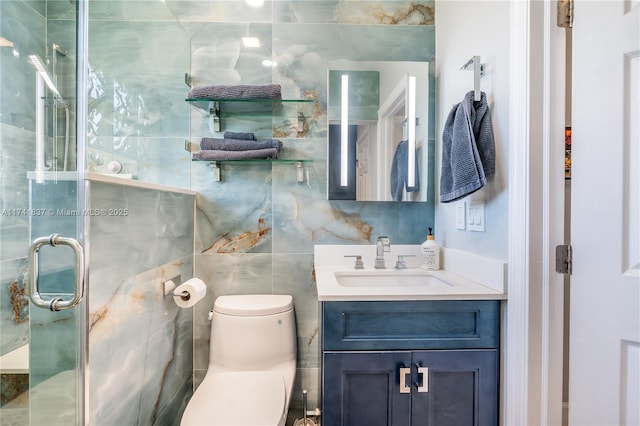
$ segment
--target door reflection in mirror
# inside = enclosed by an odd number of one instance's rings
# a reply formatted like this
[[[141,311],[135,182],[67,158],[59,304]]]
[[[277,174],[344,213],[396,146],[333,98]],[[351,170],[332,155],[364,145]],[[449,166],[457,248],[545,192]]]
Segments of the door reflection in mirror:
[[[328,199],[367,201],[426,201],[428,122],[429,89],[428,80],[428,62],[355,61],[337,61],[329,64],[328,79]]]

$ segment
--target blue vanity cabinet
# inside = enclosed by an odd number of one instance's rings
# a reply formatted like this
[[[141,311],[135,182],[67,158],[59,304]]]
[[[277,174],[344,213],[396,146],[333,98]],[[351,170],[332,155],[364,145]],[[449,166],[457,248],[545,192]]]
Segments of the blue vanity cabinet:
[[[413,420],[408,425],[461,426],[465,425],[494,426],[498,425],[498,358],[496,350],[474,349],[476,350],[446,350],[414,352],[412,360],[413,382],[411,411]]]
[[[386,302],[322,302],[322,402],[323,426],[354,426],[365,425],[416,426],[420,425],[447,426],[494,426],[498,424],[498,379],[499,301],[410,301]]]
[[[346,425],[353,426],[364,425],[410,425],[411,405],[410,394],[400,392],[399,379],[400,369],[410,365],[411,356],[409,352],[390,351],[386,352],[324,352],[323,357],[323,374],[322,425]]]

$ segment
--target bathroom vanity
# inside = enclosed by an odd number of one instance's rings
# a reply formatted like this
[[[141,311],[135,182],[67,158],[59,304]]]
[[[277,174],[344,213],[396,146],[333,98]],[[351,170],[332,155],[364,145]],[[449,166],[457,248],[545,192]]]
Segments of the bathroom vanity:
[[[368,248],[361,255],[366,269],[354,270],[351,258],[343,264],[335,253],[349,251],[342,256],[355,256],[356,248],[328,249],[316,245],[316,278],[321,309],[322,365],[322,402],[323,424],[332,426],[385,425],[498,425],[499,383],[500,305],[505,293],[446,270],[429,272],[416,267],[419,261],[411,255],[414,246],[395,246],[396,251],[387,255],[386,270],[371,268],[372,258]],[[408,268],[393,269],[398,254],[406,258]],[[506,270],[506,265],[496,264],[494,272],[498,281]],[[485,271],[478,274],[483,280],[492,273]]]
[[[499,301],[459,301],[408,301],[322,302],[322,401],[323,423],[327,425],[472,425],[496,425],[498,417],[498,383]]]

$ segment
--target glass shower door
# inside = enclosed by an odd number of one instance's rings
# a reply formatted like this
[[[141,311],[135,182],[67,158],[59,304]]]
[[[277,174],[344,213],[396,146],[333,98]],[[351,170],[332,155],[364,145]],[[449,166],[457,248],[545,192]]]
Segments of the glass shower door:
[[[0,365],[2,397],[0,405],[0,424],[27,425],[84,425],[85,340],[86,326],[85,282],[86,272],[84,259],[86,211],[84,173],[85,96],[86,42],[83,28],[86,2],[53,1],[33,2],[2,0],[0,4],[0,319]]]
[[[74,425],[83,424],[84,353],[85,269],[83,235],[82,188],[82,177],[80,173],[67,172],[57,178],[47,171],[41,183],[30,173],[29,180],[30,209],[33,213],[30,226],[31,244],[28,252],[27,273],[29,304],[29,425]]]

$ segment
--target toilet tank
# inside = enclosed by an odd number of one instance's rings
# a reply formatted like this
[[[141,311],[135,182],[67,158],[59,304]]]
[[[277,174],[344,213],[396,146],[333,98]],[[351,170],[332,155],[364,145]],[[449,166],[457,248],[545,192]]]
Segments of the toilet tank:
[[[235,370],[263,370],[296,360],[296,329],[292,295],[230,295],[218,297],[215,301],[210,338],[210,353],[209,364]]]

